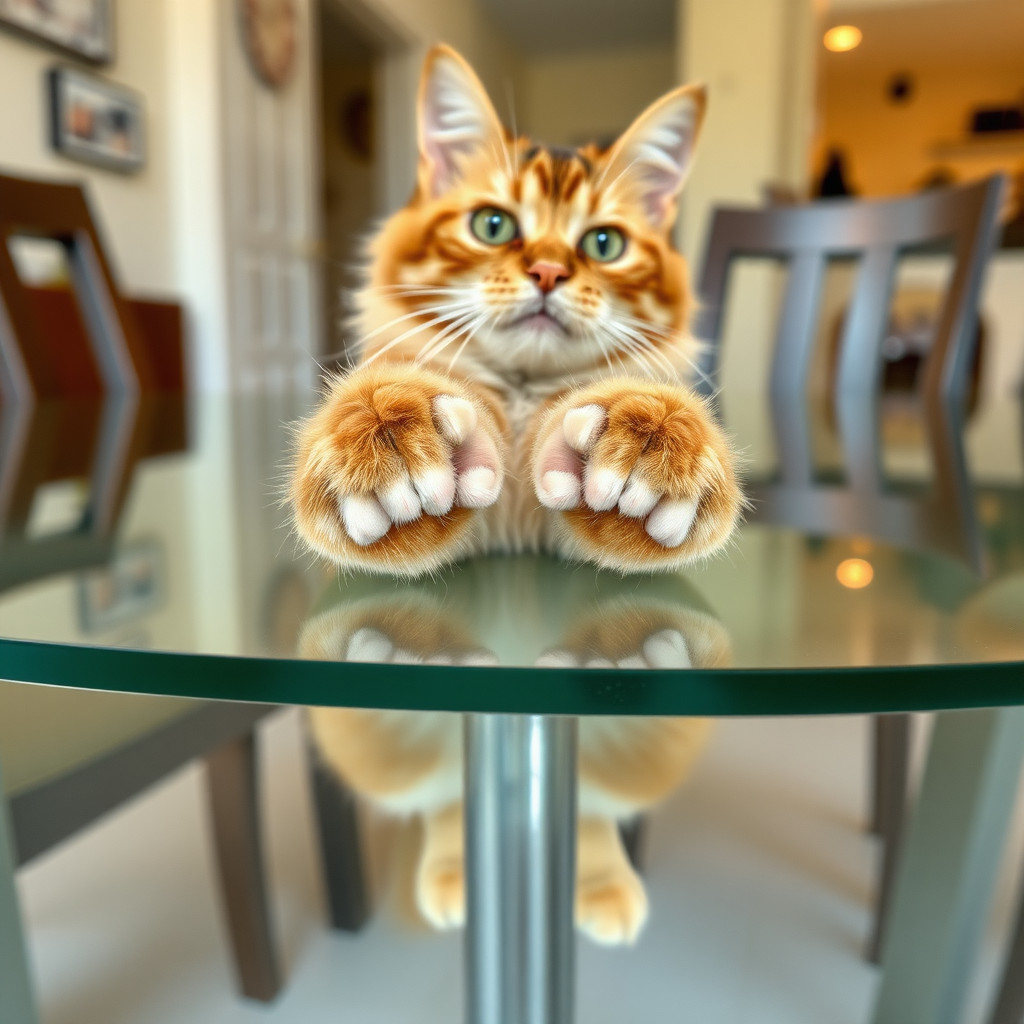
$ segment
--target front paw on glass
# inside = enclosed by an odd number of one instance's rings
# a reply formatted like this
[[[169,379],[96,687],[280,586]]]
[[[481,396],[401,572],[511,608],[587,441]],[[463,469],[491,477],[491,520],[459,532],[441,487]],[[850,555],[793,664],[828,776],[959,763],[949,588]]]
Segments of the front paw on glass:
[[[534,458],[534,484],[538,499],[546,508],[564,513],[577,550],[605,564],[626,568],[642,568],[645,563],[693,558],[711,553],[727,541],[743,503],[733,474],[731,450],[702,400],[674,386],[621,381],[602,384],[573,395],[556,408],[542,429]]]
[[[496,449],[478,428],[477,411],[468,400],[443,394],[432,401],[430,420],[394,423],[385,420],[388,452],[377,450],[372,453],[373,462],[351,481],[337,480],[338,504],[344,529],[356,544],[367,547],[385,536],[392,527],[417,521],[422,515],[445,516],[455,506],[470,509],[485,508],[497,501],[501,487],[501,472]],[[360,486],[373,489],[348,490]]]
[[[320,412],[302,427],[292,488],[298,532],[320,552],[340,562],[413,574],[435,567],[440,549],[448,551],[465,531],[473,511],[493,505],[500,495],[504,474],[499,435],[487,414],[467,397],[446,392],[447,379],[399,366],[374,372],[358,372],[338,382]]]

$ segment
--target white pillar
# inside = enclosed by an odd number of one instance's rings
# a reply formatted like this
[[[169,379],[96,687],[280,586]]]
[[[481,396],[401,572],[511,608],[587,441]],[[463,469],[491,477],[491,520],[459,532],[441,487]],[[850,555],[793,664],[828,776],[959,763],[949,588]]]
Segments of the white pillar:
[[[814,58],[816,47],[814,0],[680,0],[677,48],[681,81],[704,81],[709,89],[709,107],[693,171],[683,195],[680,243],[695,270],[699,266],[711,210],[720,203],[760,204],[765,184],[783,184],[802,191],[807,186],[809,149],[814,120]]]

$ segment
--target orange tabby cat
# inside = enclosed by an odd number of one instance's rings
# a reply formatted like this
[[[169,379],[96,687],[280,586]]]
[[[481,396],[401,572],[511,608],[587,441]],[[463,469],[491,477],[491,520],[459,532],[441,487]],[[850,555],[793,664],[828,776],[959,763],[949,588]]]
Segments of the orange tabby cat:
[[[418,184],[410,203],[387,221],[370,244],[366,283],[356,296],[361,362],[332,383],[320,410],[300,426],[290,493],[298,531],[310,546],[344,567],[415,576],[467,555],[491,551],[541,550],[626,571],[673,568],[720,549],[734,528],[742,502],[729,445],[704,402],[687,389],[695,346],[688,332],[690,303],[684,259],[671,247],[671,228],[703,114],[705,92],[697,86],[677,89],[649,107],[611,149],[553,150],[507,134],[471,68],[449,48],[436,47],[427,58],[420,91]],[[416,894],[424,914],[440,927],[463,920],[459,726],[457,717],[320,708],[312,713],[313,730],[324,756],[360,793],[397,812],[423,815],[426,835]],[[705,726],[692,720],[593,719],[581,731],[581,799],[577,915],[580,927],[600,942],[634,940],[646,916],[646,896],[625,855],[614,821],[650,806],[680,782],[700,745]],[[364,650],[362,628],[321,648],[307,635],[312,657],[341,646],[352,660],[375,660],[375,649],[403,649],[424,660],[433,654],[412,622],[392,624]],[[589,652],[599,663],[690,664],[685,645],[645,661],[646,623],[638,622],[609,649]]]
[[[366,284],[356,296],[361,363],[334,381],[320,410],[300,427],[291,493],[298,532],[313,548],[344,566],[416,576],[460,557],[488,550],[544,550],[628,571],[675,567],[721,548],[734,527],[741,505],[730,447],[703,401],[681,385],[690,375],[693,342],[687,330],[690,303],[684,259],[672,248],[671,230],[705,106],[702,87],[681,87],[650,106],[612,148],[560,151],[509,137],[471,68],[448,47],[436,47],[427,58],[420,91],[418,184],[410,203],[387,221],[370,245]]]

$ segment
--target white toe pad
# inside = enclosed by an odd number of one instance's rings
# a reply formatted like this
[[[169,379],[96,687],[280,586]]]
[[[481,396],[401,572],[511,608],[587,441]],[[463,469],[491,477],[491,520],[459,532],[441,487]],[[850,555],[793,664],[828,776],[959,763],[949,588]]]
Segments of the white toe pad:
[[[362,495],[348,495],[341,501],[341,515],[346,530],[354,542],[361,546],[370,545],[385,535],[390,528],[391,520],[384,508],[375,497]]]
[[[651,512],[646,524],[646,532],[656,541],[666,547],[671,548],[679,546],[685,538],[696,515],[698,506],[697,501],[690,499],[669,500],[665,499]]]

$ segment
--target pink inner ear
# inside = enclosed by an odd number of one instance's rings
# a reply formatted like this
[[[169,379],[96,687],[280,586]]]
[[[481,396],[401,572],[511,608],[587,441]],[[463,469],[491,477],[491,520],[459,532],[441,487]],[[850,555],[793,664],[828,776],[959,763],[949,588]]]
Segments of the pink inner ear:
[[[478,94],[478,88],[466,75],[463,69],[450,59],[442,57],[433,64],[420,111],[422,154],[431,165],[431,191],[437,195],[449,188],[459,172],[460,162],[486,142],[491,115],[486,97]]]
[[[680,99],[668,106],[643,117],[627,135],[627,143],[619,158],[627,162],[622,174],[624,187],[638,192],[646,214],[655,225],[662,223],[686,179],[692,159],[698,113],[691,102]]]

